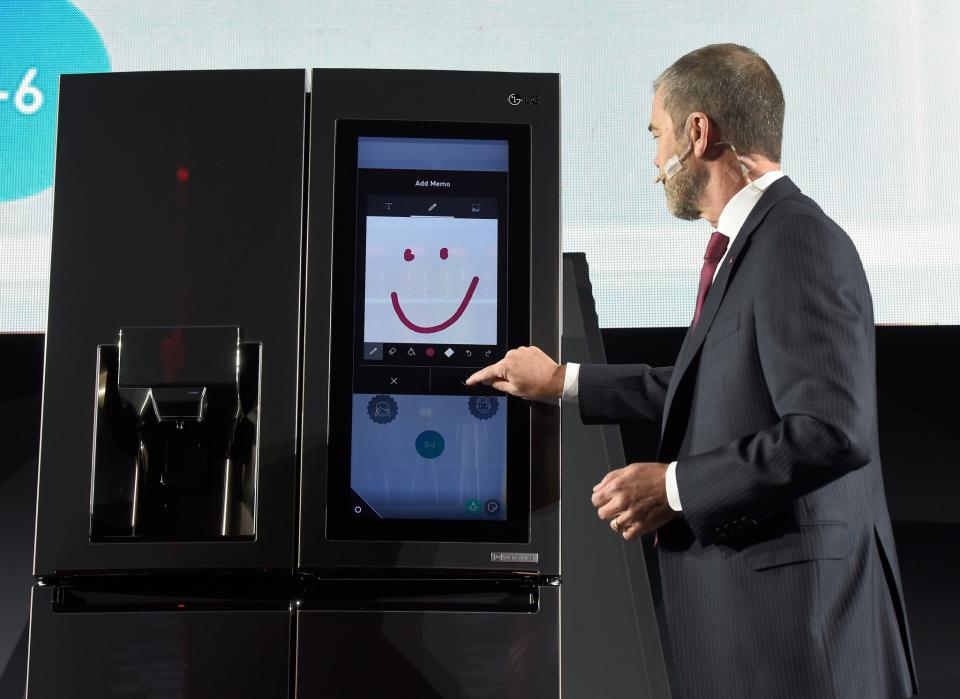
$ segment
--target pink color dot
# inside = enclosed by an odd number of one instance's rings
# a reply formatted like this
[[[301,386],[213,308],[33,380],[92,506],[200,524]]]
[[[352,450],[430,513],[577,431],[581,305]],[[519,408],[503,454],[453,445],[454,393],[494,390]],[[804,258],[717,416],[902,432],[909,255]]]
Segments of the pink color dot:
[[[430,347],[429,347],[425,349],[425,355],[428,357],[433,357],[435,353],[435,352],[434,348]]]
[[[445,260],[447,259],[449,254],[447,249],[448,248],[444,247],[440,249],[440,255],[441,259]]]
[[[176,171],[176,176],[178,181],[182,182],[186,182],[189,178],[189,170],[185,167],[179,167]]]

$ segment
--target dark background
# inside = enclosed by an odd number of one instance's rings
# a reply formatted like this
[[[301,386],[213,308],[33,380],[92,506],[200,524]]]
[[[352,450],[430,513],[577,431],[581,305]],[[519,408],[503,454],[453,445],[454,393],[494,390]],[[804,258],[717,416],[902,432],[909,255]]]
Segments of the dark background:
[[[960,327],[881,327],[877,329],[880,436],[886,489],[899,555],[920,682],[923,699],[954,699],[960,687],[960,490],[960,406],[960,374],[954,366],[960,347]],[[0,699],[22,697],[26,667],[28,616],[33,544],[36,478],[39,444],[43,354],[43,335],[0,335],[0,433],[3,449],[0,458]],[[603,331],[608,360],[612,363],[643,361],[655,365],[673,364],[685,330],[671,329],[608,329]],[[653,459],[658,428],[650,424],[621,431],[628,461]]]

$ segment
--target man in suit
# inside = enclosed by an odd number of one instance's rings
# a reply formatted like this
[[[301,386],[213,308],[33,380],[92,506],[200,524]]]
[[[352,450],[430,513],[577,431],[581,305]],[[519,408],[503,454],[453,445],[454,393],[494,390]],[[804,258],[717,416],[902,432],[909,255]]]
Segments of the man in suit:
[[[767,699],[896,698],[915,695],[917,687],[895,548],[882,482],[877,433],[874,326],[871,296],[858,254],[845,232],[779,170],[784,101],[779,81],[763,58],[744,47],[729,44],[704,47],[680,58],[656,80],[649,130],[658,143],[655,161],[671,213],[686,220],[705,219],[711,226],[692,322],[674,367],[557,364],[535,347],[519,348],[469,378],[523,398],[576,400],[584,423],[627,423],[649,419],[661,423],[658,463],[633,463],[609,472],[591,494],[600,518],[627,540],[656,530],[665,614],[682,695],[688,699]]]

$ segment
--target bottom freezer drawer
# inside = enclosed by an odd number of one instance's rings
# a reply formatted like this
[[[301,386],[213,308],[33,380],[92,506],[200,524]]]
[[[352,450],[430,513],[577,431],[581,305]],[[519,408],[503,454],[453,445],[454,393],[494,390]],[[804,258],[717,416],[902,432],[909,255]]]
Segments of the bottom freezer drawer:
[[[290,614],[288,610],[170,611],[135,611],[124,607],[122,596],[117,597],[119,611],[107,611],[104,604],[95,611],[53,611],[54,588],[40,588],[33,591],[27,695],[29,699],[63,699],[69,697],[94,697],[108,699],[167,699],[227,697],[241,699],[283,698],[289,696]]]
[[[297,618],[296,698],[301,699],[360,699],[376,697],[416,697],[420,699],[509,699],[515,697],[551,699],[559,697],[559,589],[553,586],[540,589],[538,610],[534,613],[513,611],[359,610],[299,610]]]

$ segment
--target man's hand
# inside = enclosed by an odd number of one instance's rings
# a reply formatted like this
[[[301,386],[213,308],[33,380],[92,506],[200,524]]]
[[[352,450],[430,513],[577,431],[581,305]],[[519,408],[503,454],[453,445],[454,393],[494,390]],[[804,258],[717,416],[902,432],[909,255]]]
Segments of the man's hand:
[[[597,509],[600,519],[610,522],[610,526],[628,540],[658,528],[677,516],[677,512],[671,509],[667,499],[665,482],[668,465],[660,463],[632,463],[623,468],[612,470],[593,489],[592,502]]]
[[[515,396],[531,400],[559,398],[562,394],[566,366],[559,365],[536,346],[518,348],[508,351],[502,360],[479,370],[468,378],[465,383],[469,386],[481,383]]]

